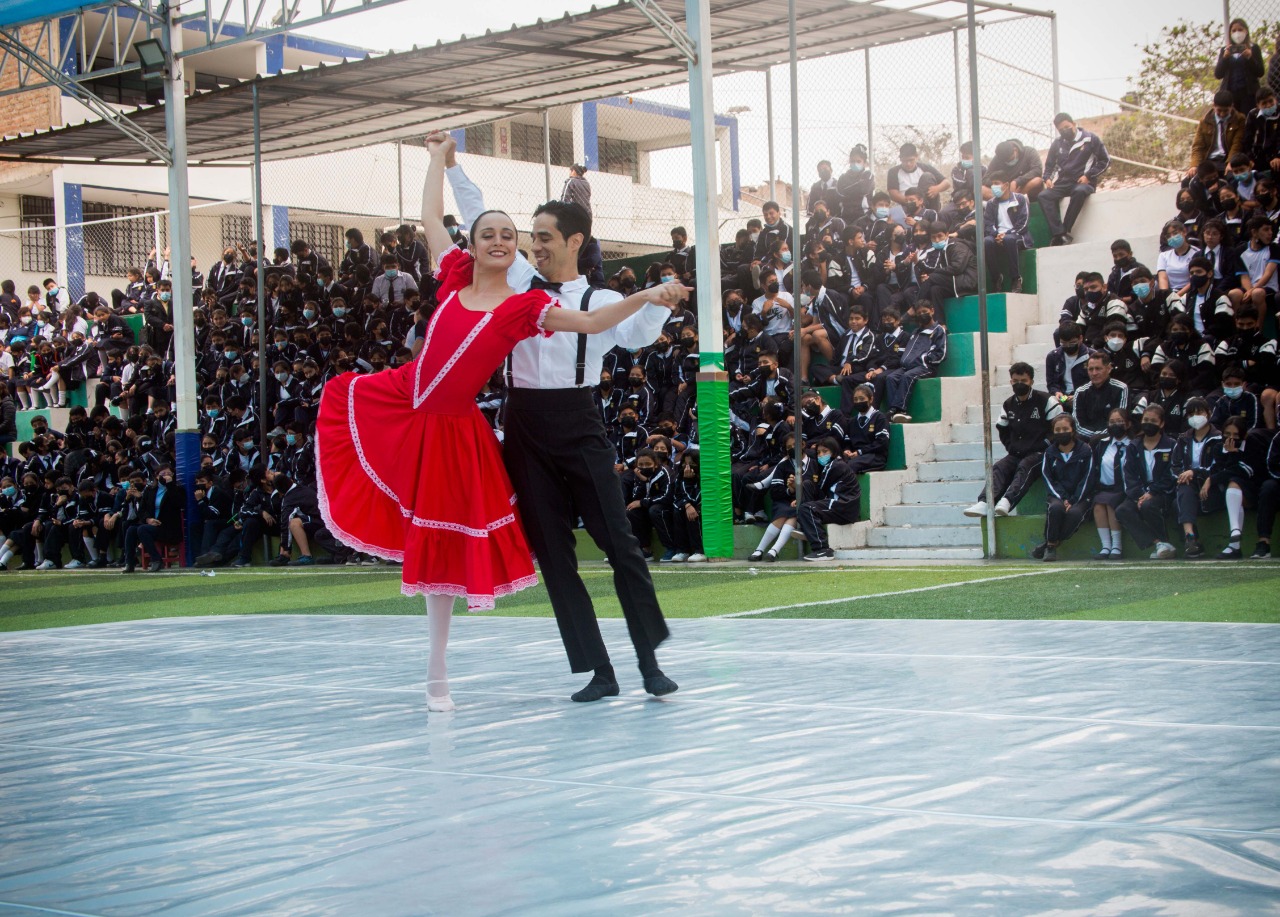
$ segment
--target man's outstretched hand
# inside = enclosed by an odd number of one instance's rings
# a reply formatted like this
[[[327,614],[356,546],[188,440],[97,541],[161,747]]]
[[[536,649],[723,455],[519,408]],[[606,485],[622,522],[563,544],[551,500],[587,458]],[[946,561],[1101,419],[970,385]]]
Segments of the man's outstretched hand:
[[[678,283],[663,283],[638,292],[642,296],[654,304],[666,306],[674,312],[678,311],[694,289]]]

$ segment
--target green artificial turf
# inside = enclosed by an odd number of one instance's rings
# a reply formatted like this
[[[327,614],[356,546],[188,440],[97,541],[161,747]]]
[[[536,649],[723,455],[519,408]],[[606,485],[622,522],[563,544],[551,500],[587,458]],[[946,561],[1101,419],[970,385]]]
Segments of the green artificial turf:
[[[856,568],[711,566],[655,569],[655,582],[666,614],[675,619],[760,611],[759,617],[844,618],[959,618],[1157,620],[1280,622],[1280,564],[1065,565],[1046,570],[1044,564],[1023,564]],[[383,568],[220,571],[210,578],[191,571],[123,576],[116,572],[0,574],[0,630],[18,630],[160,617],[225,614],[420,614],[423,600],[399,595],[399,571]],[[601,617],[621,616],[609,569],[592,565],[582,573]],[[545,587],[539,586],[500,600],[495,615],[550,616]]]

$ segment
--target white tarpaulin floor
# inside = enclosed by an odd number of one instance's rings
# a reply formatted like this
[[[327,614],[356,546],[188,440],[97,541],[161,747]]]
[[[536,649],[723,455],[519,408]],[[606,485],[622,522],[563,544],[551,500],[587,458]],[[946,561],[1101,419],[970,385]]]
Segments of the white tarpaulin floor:
[[[425,622],[422,618],[313,616],[168,619],[0,635],[0,914],[163,915],[569,915],[898,913],[1255,915],[1280,912],[1280,628],[1270,625],[1051,622],[680,620],[660,659],[682,690],[660,702],[641,694],[621,621],[603,622],[623,684],[623,697],[583,706],[566,699],[585,679],[570,675],[551,619],[458,618],[450,651],[456,713],[426,715],[424,702]]]

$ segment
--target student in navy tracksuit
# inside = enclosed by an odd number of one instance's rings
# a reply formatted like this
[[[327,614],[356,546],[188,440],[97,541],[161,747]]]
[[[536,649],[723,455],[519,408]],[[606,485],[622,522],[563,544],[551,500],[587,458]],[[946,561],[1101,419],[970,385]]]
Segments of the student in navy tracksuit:
[[[1246,495],[1252,495],[1256,487],[1256,474],[1246,454],[1245,443],[1249,430],[1244,421],[1237,417],[1229,417],[1221,427],[1222,447],[1215,455],[1200,493],[1201,501],[1212,507],[1225,503],[1229,527],[1228,544],[1218,556],[1223,559],[1242,559],[1241,541],[1244,518],[1244,500]]]
[[[1095,192],[1100,178],[1110,164],[1110,158],[1100,138],[1092,133],[1078,128],[1072,117],[1064,112],[1054,117],[1054,126],[1060,136],[1050,145],[1043,174],[1044,188],[1038,198],[1055,245],[1069,244],[1072,240],[1070,233],[1088,197]],[[1065,219],[1060,214],[1060,202],[1065,196],[1070,198]]]
[[[701,520],[700,461],[698,452],[689,450],[681,458],[675,490],[672,527],[677,553],[673,559],[676,562],[706,562],[706,557],[703,546]]]
[[[764,478],[752,485],[755,489],[768,490],[772,503],[772,519],[765,529],[756,550],[748,557],[749,561],[774,562],[797,529],[796,514],[796,498],[797,478],[801,481],[806,480],[816,466],[813,457],[806,452],[802,452],[799,475],[795,471],[795,449],[798,435],[802,451],[805,443],[804,435],[790,432],[784,437],[784,455]]]
[[[1196,397],[1188,400],[1185,407],[1188,429],[1176,439],[1172,459],[1172,469],[1177,482],[1176,492],[1178,519],[1184,533],[1184,555],[1189,558],[1201,557],[1205,553],[1196,528],[1197,517],[1221,506],[1221,500],[1216,507],[1208,500],[1202,500],[1201,495],[1215,457],[1222,447],[1222,434],[1210,423],[1208,402],[1202,398]]]
[[[1156,546],[1150,559],[1168,559],[1176,556],[1176,550],[1167,540],[1167,518],[1175,503],[1176,479],[1173,472],[1172,455],[1175,443],[1164,431],[1164,410],[1152,404],[1142,413],[1141,437],[1134,440],[1127,451],[1124,466],[1126,500],[1117,508],[1116,515],[1122,526],[1144,550]]]
[[[851,402],[852,413],[846,418],[844,447],[842,455],[845,461],[857,474],[883,469],[887,463],[890,438],[890,421],[884,414],[874,408],[875,392],[873,385],[865,382],[853,391]]]
[[[811,550],[803,556],[805,561],[824,561],[834,559],[836,554],[829,546],[826,531],[827,524],[845,525],[859,520],[861,495],[857,474],[840,456],[841,445],[832,438],[827,438],[818,443],[815,456],[816,466],[803,480],[804,498],[797,511],[797,520]]]
[[[989,177],[992,197],[984,206],[984,221],[986,264],[990,288],[997,291],[1003,289],[1003,278],[1009,279],[1012,293],[1021,293],[1020,251],[1034,247],[1028,225],[1029,217],[1029,199],[1017,191],[1016,182],[1001,172]]]
[[[652,559],[649,547],[655,530],[664,549],[663,562],[672,562],[677,553],[671,531],[670,516],[673,503],[673,486],[670,473],[652,449],[645,447],[637,452],[632,486],[626,508],[631,527],[647,559]]]
[[[1042,459],[1042,474],[1048,490],[1044,542],[1032,550],[1033,557],[1050,562],[1058,560],[1057,549],[1060,544],[1075,533],[1089,513],[1091,505],[1090,488],[1093,478],[1094,455],[1091,446],[1078,435],[1075,420],[1070,414],[1061,414],[1052,422],[1051,442]]]
[[[899,367],[888,372],[885,381],[885,401],[887,412],[894,423],[908,423],[912,418],[904,412],[915,380],[935,375],[939,364],[945,359],[947,350],[946,329],[934,321],[934,309],[930,302],[922,299],[917,304],[915,313],[920,325],[909,339],[901,356]]]

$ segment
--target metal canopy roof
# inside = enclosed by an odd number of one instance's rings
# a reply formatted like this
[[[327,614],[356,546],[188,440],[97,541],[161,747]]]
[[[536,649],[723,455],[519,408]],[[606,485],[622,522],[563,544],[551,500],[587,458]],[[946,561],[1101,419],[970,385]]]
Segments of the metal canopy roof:
[[[426,129],[454,129],[503,117],[681,83],[687,80],[687,62],[640,10],[625,2],[554,20],[406,51],[264,77],[192,95],[187,100],[187,140],[190,165],[252,160],[252,86],[260,89],[263,160],[295,158],[421,135]],[[796,0],[799,55],[807,59],[951,32],[963,24],[964,4],[953,0],[917,3],[909,10],[893,9],[880,0]],[[788,19],[779,0],[711,0],[715,74],[758,70],[788,60]],[[0,161],[95,162],[152,162],[138,146],[107,122],[93,121],[0,140]],[[144,106],[127,113],[128,118],[157,137],[165,134],[163,105]],[[680,27],[684,26],[684,0],[656,0]],[[1025,12],[994,4],[979,4],[985,21]],[[935,9],[934,16],[916,11],[924,7]]]

